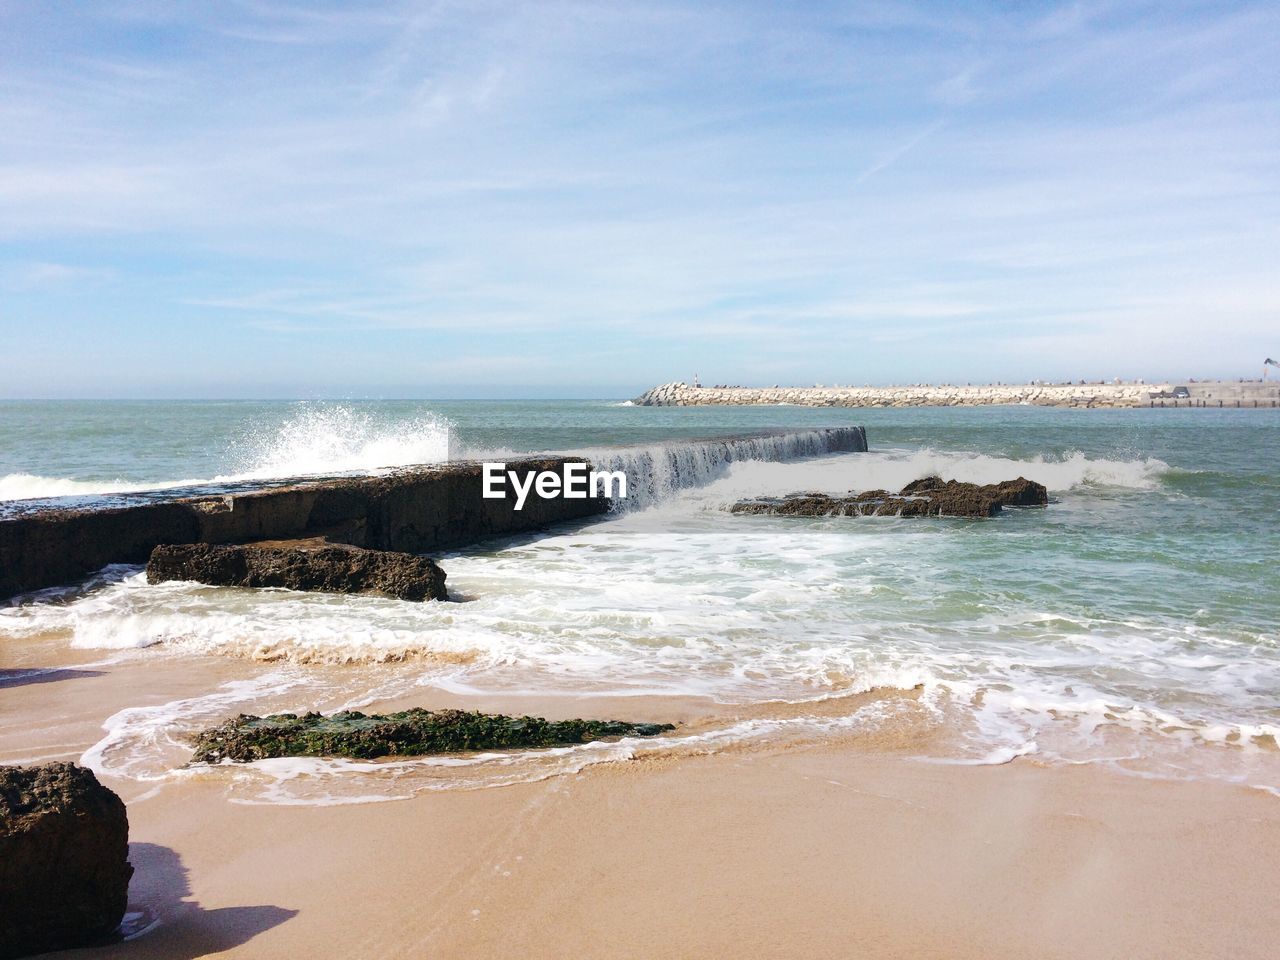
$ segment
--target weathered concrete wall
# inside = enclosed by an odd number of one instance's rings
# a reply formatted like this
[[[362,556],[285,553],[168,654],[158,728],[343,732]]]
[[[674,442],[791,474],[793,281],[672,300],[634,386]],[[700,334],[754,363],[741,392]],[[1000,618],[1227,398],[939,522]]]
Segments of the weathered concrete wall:
[[[484,499],[480,463],[466,463],[409,470],[384,476],[323,479],[257,491],[155,502],[107,509],[48,509],[0,521],[0,598],[71,582],[113,563],[144,563],[155,546],[164,543],[233,543],[320,536],[357,546],[421,553],[465,545],[487,537],[531,531],[558,522],[588,518],[608,511],[608,499],[541,499],[531,492],[521,511],[516,511],[509,486],[507,499]],[[510,460],[506,467],[522,476],[547,469],[562,474],[567,457]]]
[[[1180,385],[1187,391],[1188,398],[1195,401],[1205,401],[1207,406],[1234,406],[1239,405],[1249,407],[1256,403],[1260,406],[1270,407],[1280,403],[1280,379],[1264,381],[1197,381]]]
[[[71,583],[112,563],[143,564],[157,544],[221,544],[323,537],[332,542],[368,548],[426,553],[463,546],[491,537],[533,531],[558,523],[601,516],[613,507],[609,498],[540,498],[531,490],[520,512],[508,483],[505,499],[483,498],[482,464],[473,462],[407,469],[381,476],[317,478],[223,491],[121,494],[122,505],[70,509],[48,502],[6,502],[8,516],[0,516],[0,600],[31,591]],[[628,501],[643,506],[682,487],[704,483],[728,462],[744,460],[774,461],[868,449],[863,427],[848,426],[794,430],[766,430],[741,435],[600,448],[577,456],[537,456],[505,462],[523,480],[531,473],[551,470],[563,477],[566,463],[586,463],[589,470],[622,471],[628,476]]]
[[[885,387],[785,387],[758,388],[730,387],[692,387],[683,383],[668,383],[646,392],[634,401],[637,405],[652,406],[784,404],[807,406],[864,407],[962,406],[1009,404],[1085,407],[1131,407],[1148,405],[1152,393],[1168,390],[1168,385],[1149,385],[1140,383],[983,385],[978,386],[924,385]]]

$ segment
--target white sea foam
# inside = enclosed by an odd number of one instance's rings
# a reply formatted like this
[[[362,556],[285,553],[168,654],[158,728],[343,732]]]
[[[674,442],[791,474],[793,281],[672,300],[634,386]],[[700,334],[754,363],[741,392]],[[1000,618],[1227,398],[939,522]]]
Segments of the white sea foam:
[[[780,496],[803,491],[838,493],[879,489],[897,491],[913,480],[932,475],[974,483],[997,483],[1020,475],[1045,485],[1051,492],[1060,493],[1088,487],[1140,490],[1153,490],[1170,467],[1158,459],[1117,460],[1091,459],[1077,452],[1056,460],[1039,457],[1024,459],[1003,458],[963,452],[888,450],[826,457],[797,463],[750,462],[730,464],[721,475],[688,498],[693,504],[726,506],[744,498]]]
[[[217,589],[187,583],[147,587],[139,574],[114,579],[76,600],[0,609],[0,632],[16,638],[62,632],[74,646],[113,650],[158,647],[172,654],[217,654],[320,663],[411,661],[372,684],[344,692],[335,709],[411,695],[418,685],[462,695],[695,696],[730,704],[782,699],[800,704],[871,689],[923,687],[922,702],[947,718],[968,758],[985,763],[1023,754],[1033,742],[1045,757],[1071,759],[1090,752],[1127,756],[1136,737],[1263,754],[1274,753],[1279,724],[1271,691],[1280,690],[1280,664],[1266,653],[1280,642],[1273,634],[1225,634],[1156,615],[1122,620],[1030,605],[1007,595],[995,606],[958,578],[968,541],[940,539],[925,527],[889,532],[860,528],[858,535],[813,535],[800,532],[723,534],[724,515],[691,514],[692,529],[675,533],[660,512],[642,511],[591,529],[489,553],[445,558],[452,588],[473,602],[410,604],[376,598]]]
[[[265,697],[279,696],[308,682],[302,675],[273,672],[248,680],[227,682],[210,693],[149,706],[126,708],[109,717],[103,724],[104,736],[81,756],[80,763],[97,773],[150,781],[163,780],[180,773],[174,767],[189,757],[191,745],[182,737],[198,728],[216,723],[239,706],[260,701]]]

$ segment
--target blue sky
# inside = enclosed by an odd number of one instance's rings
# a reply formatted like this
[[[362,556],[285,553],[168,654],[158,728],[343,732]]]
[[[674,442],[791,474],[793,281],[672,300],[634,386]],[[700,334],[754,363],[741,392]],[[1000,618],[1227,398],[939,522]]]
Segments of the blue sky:
[[[627,396],[660,381],[838,383],[1259,375],[1262,357],[1280,352],[1280,12],[1275,3],[460,3],[3,3],[0,21],[0,396]]]

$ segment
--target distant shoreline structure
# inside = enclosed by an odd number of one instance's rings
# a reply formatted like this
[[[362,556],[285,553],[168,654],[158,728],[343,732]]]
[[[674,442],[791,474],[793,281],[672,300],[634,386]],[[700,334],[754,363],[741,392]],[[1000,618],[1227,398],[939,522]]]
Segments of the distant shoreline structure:
[[[1189,407],[1204,408],[1280,408],[1280,381],[1188,381],[1184,383],[1149,383],[1134,381],[961,385],[849,386],[773,387],[705,386],[674,382],[654,387],[633,400],[635,406],[790,405],[818,407],[894,407],[1020,405],[1089,408]]]

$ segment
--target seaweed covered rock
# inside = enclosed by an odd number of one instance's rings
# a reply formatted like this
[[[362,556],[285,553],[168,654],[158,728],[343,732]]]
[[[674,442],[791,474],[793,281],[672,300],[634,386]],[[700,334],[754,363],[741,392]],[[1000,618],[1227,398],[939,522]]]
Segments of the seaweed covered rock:
[[[278,587],[296,590],[354,594],[370,594],[412,601],[447,599],[446,574],[433,560],[407,553],[373,550],[314,541],[300,541],[241,545],[184,544],[156,546],[147,565],[147,581],[153,584],[171,580],[192,581],[217,586]]]
[[[979,497],[992,500],[999,506],[1045,506],[1048,502],[1047,488],[1041,484],[1022,477],[994,484],[980,485],[953,480],[943,481],[939,476],[930,476],[908,483],[900,492],[900,496],[926,496],[935,501],[945,502],[959,498]]]
[[[933,516],[987,518],[997,515],[1004,506],[1043,506],[1048,504],[1047,490],[1043,485],[1021,477],[996,484],[980,485],[952,480],[948,481],[932,476],[913,481],[896,494],[883,490],[872,490],[846,496],[833,496],[818,493],[800,494],[778,499],[761,499],[741,501],[731,507],[732,513],[766,515],[813,517],[839,516],[887,516],[920,517]]]
[[[128,885],[133,869],[128,862],[128,823],[124,804],[115,793],[100,784],[91,771],[67,762],[31,767],[0,767],[0,959],[93,943],[115,931],[126,909]]]
[[[316,713],[263,716],[242,715],[197,735],[192,762],[215,763],[226,760],[244,762],[280,757],[309,756],[368,759],[496,749],[563,746],[608,738],[630,736],[652,736],[674,729],[673,724],[633,723],[609,720],[581,720],[550,721],[539,717],[517,717],[449,709],[434,711],[417,708],[384,715],[368,715],[351,710],[326,716]]]

